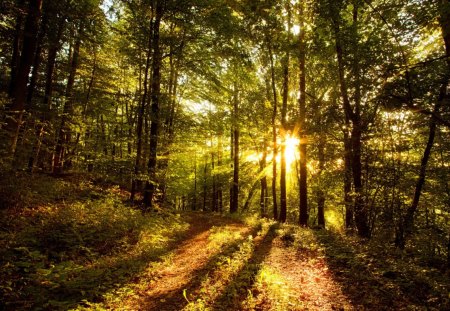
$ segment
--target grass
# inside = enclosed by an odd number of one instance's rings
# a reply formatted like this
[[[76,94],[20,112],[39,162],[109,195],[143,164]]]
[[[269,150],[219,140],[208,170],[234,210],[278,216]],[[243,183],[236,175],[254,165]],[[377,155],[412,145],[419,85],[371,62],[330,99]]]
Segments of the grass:
[[[170,243],[178,239],[188,228],[188,224],[179,216],[169,213],[161,213],[148,216],[125,205],[117,194],[117,189],[111,188],[101,191],[89,183],[80,183],[76,180],[63,180],[45,176],[39,176],[17,193],[12,191],[9,201],[5,202],[0,214],[0,292],[2,298],[1,307],[6,310],[29,309],[38,310],[42,309],[65,310],[82,305],[88,306],[92,303],[114,299],[121,293],[132,291],[132,286],[125,285],[147,270],[149,262],[163,261],[163,256],[168,252]],[[22,182],[27,176],[18,176],[9,180],[11,185]],[[18,206],[17,198],[23,198],[22,206]]]

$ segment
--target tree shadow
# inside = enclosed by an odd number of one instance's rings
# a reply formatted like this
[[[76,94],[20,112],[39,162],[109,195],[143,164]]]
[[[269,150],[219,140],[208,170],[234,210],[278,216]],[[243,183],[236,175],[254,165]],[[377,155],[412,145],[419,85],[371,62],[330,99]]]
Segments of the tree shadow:
[[[260,240],[256,242],[251,256],[241,269],[235,274],[235,278],[231,280],[223,292],[214,302],[212,306],[212,310],[242,310],[242,304],[246,299],[248,292],[254,285],[256,281],[256,276],[261,269],[261,265],[272,249],[272,242],[277,235],[275,230],[279,227],[279,223],[270,226],[267,232]]]
[[[139,281],[139,275],[152,263],[162,262],[165,256],[178,248],[182,244],[209,230],[215,222],[202,215],[202,226],[193,225],[181,235],[181,232],[175,231],[170,233],[170,240],[167,244],[155,245],[144,251],[132,253],[120,253],[120,249],[110,250],[114,253],[97,254],[91,263],[78,264],[72,260],[64,259],[57,264],[49,260],[42,249],[38,257],[38,252],[31,252],[25,247],[9,251],[12,259],[20,257],[24,265],[15,265],[23,271],[12,271],[21,278],[16,285],[21,287],[14,296],[6,297],[0,304],[0,310],[37,309],[66,310],[81,305],[89,306],[90,303],[100,302],[104,300],[104,295],[122,287],[131,282],[135,283]],[[55,264],[57,269],[50,270],[47,266]],[[1,262],[7,262],[9,258],[2,258]],[[224,221],[219,226],[224,226],[228,223]]]
[[[203,280],[213,271],[217,268],[217,264],[223,256],[227,256],[239,251],[241,245],[247,240],[243,237],[226,246],[217,253],[210,257],[206,264],[196,270],[192,271],[193,278],[185,285],[182,284],[178,287],[168,292],[165,292],[155,296],[147,297],[145,301],[140,305],[143,310],[159,310],[163,311],[180,310],[184,308],[191,301],[195,301],[196,298],[194,293],[198,293],[201,289]],[[262,228],[258,226],[253,228],[250,232],[246,233],[245,236],[252,235],[256,235]]]
[[[400,258],[394,260],[391,252],[395,251],[387,246],[379,245],[377,251],[371,252],[361,244],[365,242],[346,239],[339,234],[324,230],[315,230],[314,234],[318,242],[323,248],[326,261],[334,279],[340,284],[343,292],[351,301],[356,309],[373,310],[393,310],[406,309],[410,307],[441,309],[444,304],[449,305],[440,299],[436,300],[436,294],[424,276],[409,270],[409,272],[399,266],[407,263],[402,263]]]

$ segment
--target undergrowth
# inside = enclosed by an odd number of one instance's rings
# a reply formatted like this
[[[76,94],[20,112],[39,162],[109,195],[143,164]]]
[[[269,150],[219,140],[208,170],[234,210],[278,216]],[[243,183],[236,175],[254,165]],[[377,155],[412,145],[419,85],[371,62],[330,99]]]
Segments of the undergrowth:
[[[11,188],[11,199],[8,203],[8,207],[0,211],[0,294],[2,298],[0,309],[10,310],[29,309],[38,310],[42,309],[63,310],[73,308],[80,304],[104,300],[110,292],[120,288],[126,283],[140,274],[150,262],[158,260],[168,251],[170,242],[176,240],[182,232],[186,231],[189,225],[178,216],[170,213],[146,215],[123,204],[114,188],[99,192],[89,183],[80,184],[70,181],[40,176],[37,181],[28,184],[29,193],[22,194],[22,189],[16,192]],[[24,205],[20,208],[12,201],[25,196]],[[22,176],[11,182],[14,184],[23,180]],[[85,192],[82,197],[79,192]]]

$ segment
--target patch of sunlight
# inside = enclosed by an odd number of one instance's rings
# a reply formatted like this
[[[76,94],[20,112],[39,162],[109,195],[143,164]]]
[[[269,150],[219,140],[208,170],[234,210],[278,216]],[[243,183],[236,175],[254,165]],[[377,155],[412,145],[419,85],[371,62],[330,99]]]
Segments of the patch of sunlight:
[[[247,297],[243,305],[246,310],[254,310],[262,307],[266,310],[290,310],[297,309],[294,301],[292,291],[289,287],[288,283],[281,274],[280,274],[274,269],[268,266],[263,265],[256,277],[256,281],[252,290],[249,290]]]
[[[325,222],[328,229],[330,229],[339,231],[343,229],[344,225],[344,220],[342,216],[342,213],[333,208],[329,208],[325,210]]]
[[[433,29],[425,28],[420,35],[420,40],[417,45],[415,49],[415,53],[414,57],[416,61],[420,61],[425,59],[435,51],[442,45],[441,41],[442,33],[439,27]]]
[[[208,238],[209,239],[208,248],[216,250],[220,250],[223,246],[239,239],[241,239],[241,233],[236,231],[232,228],[227,226],[225,227],[215,227],[215,226],[211,228],[210,232],[211,232]]]
[[[247,238],[243,238],[227,245],[214,261],[210,263],[211,268],[209,273],[204,276],[198,289],[193,293],[185,293],[185,297],[188,302],[187,306],[183,309],[184,311],[201,310],[212,310],[218,307],[226,308],[220,303],[228,301],[232,301],[238,298],[240,288],[252,282],[255,276],[254,270],[260,267],[248,261],[254,253],[255,247],[255,240],[250,234]],[[259,229],[258,236],[264,236],[268,234],[270,226],[260,222],[256,224],[256,228]]]
[[[194,300],[190,298],[190,293],[186,293],[187,306],[183,309],[184,311],[199,310],[206,310],[215,309],[206,306],[213,306],[221,297],[225,297],[229,298],[229,296],[235,294],[235,287],[239,287],[244,280],[237,281],[239,278],[246,275],[243,271],[254,250],[254,241],[249,237],[238,246],[238,249],[230,254],[222,254],[214,264],[216,268],[205,276],[202,280],[199,291],[193,294],[197,298]]]

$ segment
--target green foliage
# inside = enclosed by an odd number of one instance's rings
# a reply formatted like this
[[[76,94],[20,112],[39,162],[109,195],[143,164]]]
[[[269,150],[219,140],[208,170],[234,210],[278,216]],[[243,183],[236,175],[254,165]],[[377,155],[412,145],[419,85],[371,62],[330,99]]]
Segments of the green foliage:
[[[157,215],[143,216],[140,211],[132,209],[121,202],[115,188],[111,188],[101,195],[91,190],[90,196],[98,196],[94,199],[88,197],[83,201],[76,201],[43,206],[20,212],[14,209],[4,210],[1,216],[1,229],[0,233],[1,257],[0,273],[3,277],[0,282],[1,294],[7,309],[26,308],[67,309],[85,301],[99,300],[110,291],[119,287],[145,269],[149,262],[156,260],[166,252],[170,242],[178,238],[179,234],[187,229],[187,225],[178,216],[167,213]],[[55,190],[61,184],[69,188],[74,186],[68,182],[58,182],[58,180],[42,178],[47,186],[53,185]],[[50,193],[44,193],[40,200],[49,198]],[[7,223],[9,217],[14,217],[13,222]],[[35,190],[38,197],[41,185]]]

